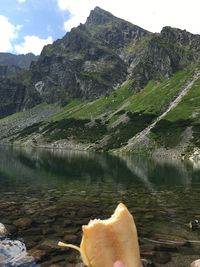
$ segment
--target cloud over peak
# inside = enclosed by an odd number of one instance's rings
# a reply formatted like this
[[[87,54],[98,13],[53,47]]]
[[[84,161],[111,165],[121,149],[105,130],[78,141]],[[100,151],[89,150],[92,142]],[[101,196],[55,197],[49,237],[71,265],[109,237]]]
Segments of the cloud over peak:
[[[154,0],[148,1],[150,0],[121,0],[115,1],[117,0],[57,0],[57,4],[61,11],[65,10],[69,12],[71,16],[65,21],[64,26],[65,30],[68,31],[73,27],[77,26],[81,23],[84,23],[91,9],[92,9],[96,6],[99,6],[104,9],[112,13],[116,16],[131,22],[137,25],[153,32],[159,32],[163,26],[168,26],[177,27],[181,29],[186,29],[191,32],[196,33],[200,33],[199,25],[198,21],[199,17],[200,1],[198,0],[182,0],[180,5],[179,1],[170,0],[166,1]]]
[[[71,30],[71,28],[77,26],[81,23],[84,23],[86,19],[89,14],[90,10],[95,9],[93,8],[99,4],[99,1],[97,0],[66,0],[57,0],[58,2],[58,6],[62,11],[67,10],[71,15],[71,17],[67,20],[65,21],[64,25],[64,29],[67,31]]]
[[[2,15],[0,15],[0,51],[3,52],[8,52],[12,51],[12,41],[17,38],[18,34],[19,31],[22,26],[20,25],[14,25],[10,22],[8,18]]]
[[[43,47],[48,44],[51,44],[53,41],[52,37],[50,36],[46,39],[42,39],[37,36],[31,35],[33,36],[25,36],[24,38],[24,42],[22,44],[16,45],[15,46],[15,51],[20,54],[26,54],[31,52],[35,54],[35,55],[39,55],[40,54]]]

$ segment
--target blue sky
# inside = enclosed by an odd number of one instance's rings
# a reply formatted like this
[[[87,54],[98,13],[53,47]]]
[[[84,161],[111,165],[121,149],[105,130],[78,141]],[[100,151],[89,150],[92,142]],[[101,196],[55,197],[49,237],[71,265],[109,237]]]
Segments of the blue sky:
[[[5,0],[0,6],[0,13],[9,18],[10,22],[15,25],[22,25],[18,39],[15,42],[23,41],[23,36],[28,35],[26,34],[32,35],[36,35],[42,38],[46,38],[51,35],[54,39],[62,37],[65,33],[63,26],[64,22],[69,16],[69,12],[62,12],[58,7],[56,0],[30,0],[20,3],[16,0]]]
[[[200,8],[200,1],[198,0],[137,0],[0,0],[0,52],[25,53],[32,52],[39,55],[43,46],[55,40],[64,36],[67,31],[76,26],[81,22],[84,23],[89,13],[95,6],[99,6],[109,11],[115,15],[131,22],[153,32],[159,32],[163,26],[167,25],[187,30],[191,32],[200,34],[199,12]]]
[[[53,42],[51,41],[62,37],[67,32],[64,28],[64,23],[70,16],[69,12],[61,10],[58,6],[57,0],[25,0],[27,1],[19,0],[0,0],[0,15],[7,19],[9,23],[15,27],[13,30],[16,34],[16,36],[11,38],[12,48],[7,50],[11,52],[16,52],[16,45],[24,44],[24,36],[32,36],[38,37],[38,40],[49,40],[49,42]],[[3,50],[0,43],[0,50],[6,52],[6,46]],[[39,53],[39,49],[35,46],[35,53]],[[3,38],[3,33],[0,37],[0,42]],[[4,23],[0,24],[0,28],[3,27]],[[18,46],[18,50],[20,50]]]

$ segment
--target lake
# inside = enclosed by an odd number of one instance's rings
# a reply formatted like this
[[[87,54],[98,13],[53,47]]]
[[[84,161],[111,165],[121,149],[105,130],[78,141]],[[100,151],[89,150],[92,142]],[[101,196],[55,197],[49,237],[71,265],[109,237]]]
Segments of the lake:
[[[179,161],[162,159],[156,159],[134,156],[119,157],[106,154],[76,151],[12,148],[14,147],[0,147],[0,223],[4,224],[9,232],[9,236],[0,239],[4,247],[10,242],[10,253],[6,254],[4,249],[0,245],[0,266],[35,266],[48,267],[65,266],[72,267],[81,262],[80,257],[76,251],[68,249],[60,249],[57,245],[58,241],[64,241],[79,245],[81,238],[81,226],[88,223],[91,218],[109,218],[119,202],[125,203],[133,215],[137,226],[142,257],[156,264],[148,266],[186,267],[194,260],[200,258],[200,229],[190,229],[188,223],[200,218],[200,171],[189,164]],[[18,249],[24,253],[25,249],[22,244],[25,244],[29,256],[19,258],[15,257],[19,253]]]

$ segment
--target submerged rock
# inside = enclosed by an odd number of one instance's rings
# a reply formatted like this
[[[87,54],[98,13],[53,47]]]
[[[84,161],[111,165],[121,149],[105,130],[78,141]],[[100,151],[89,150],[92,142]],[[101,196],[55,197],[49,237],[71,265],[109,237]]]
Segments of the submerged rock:
[[[17,240],[14,240],[6,239],[2,241],[0,241],[0,266],[9,267],[13,267],[22,266],[27,267],[25,266],[31,267],[35,267],[36,265],[33,257],[27,255],[25,244]]]
[[[3,238],[7,236],[8,232],[5,226],[1,223],[0,224],[0,238]]]
[[[76,243],[78,239],[77,235],[71,234],[65,234],[64,236],[64,240],[69,243]]]
[[[29,227],[32,223],[32,220],[29,218],[23,217],[25,218],[21,218],[13,222],[14,225],[20,228],[25,228]]]
[[[200,259],[198,260],[197,260],[191,263],[190,267],[200,267]]]
[[[153,264],[150,260],[144,259],[141,260],[142,266],[143,267],[155,267],[154,262]]]
[[[33,257],[37,263],[38,262],[40,262],[43,258],[44,260],[46,256],[46,252],[44,250],[36,249],[38,248],[34,248],[28,251],[28,255]]]
[[[196,219],[192,221],[188,224],[188,225],[191,230],[195,230],[200,229],[200,221]]]

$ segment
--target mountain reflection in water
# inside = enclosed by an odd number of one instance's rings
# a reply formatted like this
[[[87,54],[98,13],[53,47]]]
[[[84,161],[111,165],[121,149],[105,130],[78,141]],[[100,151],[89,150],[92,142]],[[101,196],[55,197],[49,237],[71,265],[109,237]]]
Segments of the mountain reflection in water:
[[[192,167],[180,161],[159,159],[155,160],[149,158],[134,156],[124,156],[120,158],[106,154],[80,151],[51,150],[39,149],[18,149],[9,147],[5,148],[1,147],[0,152],[0,175],[1,191],[10,190],[9,188],[21,187],[21,186],[32,183],[32,186],[40,186],[48,187],[60,185],[64,186],[68,183],[80,181],[83,186],[87,186],[90,184],[98,186],[100,183],[108,184],[112,183],[113,189],[117,186],[144,186],[150,189],[165,186],[183,186],[187,187],[200,182],[200,171],[193,171]]]
[[[199,219],[200,215],[199,195],[200,191],[200,171],[192,169],[192,166],[181,161],[171,161],[164,159],[157,159],[135,156],[124,156],[118,157],[102,153],[97,153],[78,151],[31,149],[8,147],[0,147],[0,222],[12,231],[9,239],[20,240],[25,243],[30,256],[37,255],[40,266],[50,266],[55,263],[59,266],[65,266],[69,262],[74,264],[80,261],[75,252],[70,250],[66,252],[57,248],[58,240],[67,240],[71,238],[73,243],[79,244],[82,232],[81,226],[88,223],[91,218],[109,218],[119,201],[124,202],[134,216],[139,234],[141,254],[145,257],[149,257],[156,264],[167,267],[188,266],[193,260],[198,258],[199,248],[199,231],[190,231],[187,225],[192,219]]]

